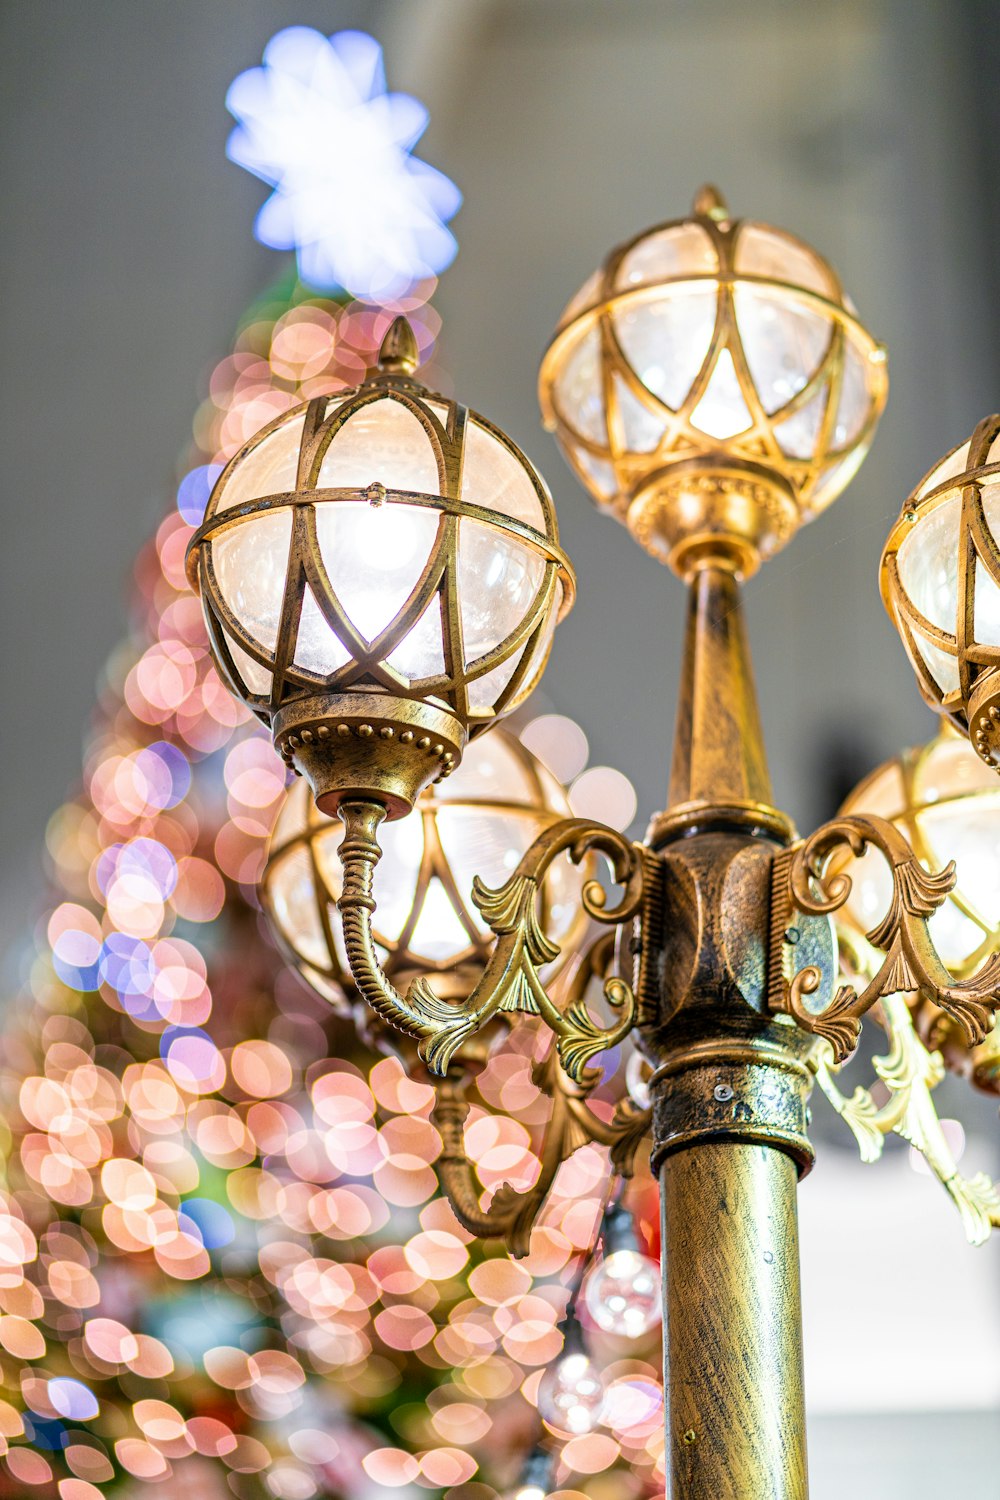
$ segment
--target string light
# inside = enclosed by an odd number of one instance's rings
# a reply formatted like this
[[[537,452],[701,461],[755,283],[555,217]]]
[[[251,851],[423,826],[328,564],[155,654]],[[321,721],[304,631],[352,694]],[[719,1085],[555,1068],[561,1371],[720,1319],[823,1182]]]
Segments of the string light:
[[[601,1234],[602,1254],[588,1273],[584,1286],[585,1305],[597,1326],[606,1332],[632,1339],[642,1338],[661,1320],[659,1266],[641,1250],[632,1214],[621,1203],[609,1205],[606,1211]]]

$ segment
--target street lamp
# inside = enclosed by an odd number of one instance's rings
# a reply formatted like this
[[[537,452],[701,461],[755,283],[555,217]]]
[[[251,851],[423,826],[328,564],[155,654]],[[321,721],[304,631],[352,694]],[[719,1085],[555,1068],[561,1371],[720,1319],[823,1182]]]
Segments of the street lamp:
[[[357,990],[382,1021],[408,1035],[441,1085],[442,1181],[462,1220],[522,1251],[559,1159],[581,1142],[577,1118],[600,1075],[594,1059],[632,1034],[650,1063],[652,1159],[663,1207],[667,1460],[671,1492],[696,1500],[733,1496],[799,1500],[807,1492],[795,1184],[812,1163],[806,1104],[814,1075],[851,1055],[865,1011],[907,995],[934,1006],[970,1048],[984,1042],[1000,996],[1000,954],[957,978],[935,948],[927,925],[955,888],[955,868],[926,869],[898,825],[877,811],[846,812],[803,841],[773,802],[741,613],[739,584],[840,493],[868,450],[887,392],[886,360],[823,259],[784,232],[731,219],[718,193],[704,188],[689,219],[660,226],[613,254],[569,306],[542,364],[541,399],[545,419],[594,499],[688,584],[690,601],[668,801],[641,844],[590,818],[563,818],[544,829],[498,885],[475,882],[471,899],[496,938],[466,993],[442,995],[424,973],[399,990],[379,962],[372,877],[382,822],[404,816],[423,788],[456,768],[467,742],[524,697],[537,680],[573,584],[545,489],[530,463],[490,424],[418,387],[405,323],[394,324],[377,371],[356,390],[297,409],[252,441],[224,472],[189,554],[221,668],[243,700],[269,723],[284,757],[311,780],[319,809],[341,817],[343,951]],[[449,1092],[456,1058],[493,1021],[533,1014],[555,1035],[546,1078],[556,1096],[541,1188],[479,1211],[462,1166],[461,1106]],[[562,856],[603,860],[604,878],[584,878],[578,905],[605,937],[566,990],[546,980],[561,951],[539,894]],[[833,921],[852,894],[848,868],[869,849],[886,864],[887,909],[864,935],[874,959],[852,983],[840,984]],[[959,492],[976,555],[997,562],[987,538],[988,441],[975,439]],[[591,1127],[621,1171],[651,1115],[639,1104]],[[993,659],[959,633],[955,650],[970,662],[968,715],[991,718],[978,671]]]

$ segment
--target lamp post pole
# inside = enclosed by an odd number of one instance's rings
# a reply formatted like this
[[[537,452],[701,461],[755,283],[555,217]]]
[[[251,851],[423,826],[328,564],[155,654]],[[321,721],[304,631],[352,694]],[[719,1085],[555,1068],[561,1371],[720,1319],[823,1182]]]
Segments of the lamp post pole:
[[[734,565],[722,550],[701,562],[689,578],[690,602],[668,807],[651,828],[649,842],[661,862],[664,916],[658,942],[658,1013],[644,1026],[644,1043],[653,1063],[653,1171],[659,1175],[662,1209],[667,1494],[675,1500],[806,1500],[807,1486],[796,1200],[797,1178],[812,1165],[805,1105],[812,1079],[804,1061],[809,1038],[767,1015],[771,875],[775,857],[795,834],[788,820],[773,808]]]

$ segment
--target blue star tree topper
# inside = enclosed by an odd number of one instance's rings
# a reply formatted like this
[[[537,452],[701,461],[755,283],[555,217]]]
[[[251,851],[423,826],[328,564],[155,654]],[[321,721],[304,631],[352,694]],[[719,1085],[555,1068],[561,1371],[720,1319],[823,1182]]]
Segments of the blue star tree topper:
[[[446,225],[461,205],[461,193],[444,174],[410,154],[430,120],[426,108],[410,95],[387,92],[381,46],[368,34],[346,30],[328,38],[309,27],[292,27],[277,33],[265,48],[262,65],[238,75],[227,92],[227,107],[239,123],[226,144],[229,158],[274,187],[254,225],[257,239],[272,248],[296,251],[300,279],[319,289],[342,288],[357,297],[385,304],[405,296],[417,284],[435,276],[452,263],[458,244]]]

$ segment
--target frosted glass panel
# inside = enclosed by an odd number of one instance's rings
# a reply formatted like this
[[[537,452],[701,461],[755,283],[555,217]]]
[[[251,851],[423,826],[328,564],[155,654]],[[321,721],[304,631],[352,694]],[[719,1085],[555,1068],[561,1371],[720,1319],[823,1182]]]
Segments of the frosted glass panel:
[[[788,294],[739,285],[733,290],[736,314],[748,366],[765,411],[771,414],[783,406],[806,385],[819,368],[830,342],[832,327],[829,317]]]
[[[961,892],[970,906],[992,927],[1000,924],[1000,790],[993,797],[981,793],[967,803],[957,799],[921,813],[921,823],[934,863],[942,867],[950,858],[955,860],[957,871],[956,889]]]
[[[917,494],[921,497],[948,480],[966,472],[970,443],[966,442],[940,462],[930,473],[921,484]]]
[[[272,685],[272,674],[245,651],[228,633],[224,632],[226,643],[233,658],[234,664],[244,683],[251,692],[259,696],[269,696]]]
[[[840,396],[834,427],[833,443],[836,448],[842,448],[852,444],[861,433],[870,410],[870,403],[867,386],[867,371],[859,351],[849,342],[845,349],[845,359]]]
[[[467,800],[497,800],[522,801],[537,800],[538,789],[533,779],[508,743],[498,735],[491,734],[475,741],[453,773],[434,788],[434,800],[442,803]]]
[[[398,614],[415,588],[427,564],[437,534],[439,513],[417,506],[387,503],[377,507],[362,501],[317,504],[316,523],[321,554],[334,591],[355,627],[366,640],[372,641]]]
[[[499,511],[544,532],[545,524],[543,508],[536,490],[524,468],[505,446],[470,418],[466,431],[460,496],[464,502]]]
[[[747,223],[740,230],[735,261],[736,270],[750,275],[759,275],[800,286],[827,296],[834,296],[834,285],[829,273],[815,254],[787,237],[762,225]]]
[[[914,641],[917,649],[944,695],[958,692],[960,683],[956,658],[943,651],[938,647],[921,636],[915,634]]]
[[[710,436],[722,440],[746,430],[752,424],[752,417],[740,388],[732,356],[727,348],[720,352],[706,390],[691,415],[691,424]]]
[[[449,864],[457,884],[482,931],[488,930],[476,913],[471,900],[473,879],[478,874],[487,885],[499,887],[511,876],[526,849],[547,823],[545,818],[495,812],[442,808],[438,814],[438,827]],[[499,787],[494,796],[503,795]]]
[[[470,705],[473,710],[479,712],[492,708],[510,681],[521,659],[525,648],[522,647],[504,662],[470,683],[468,688]]]
[[[311,591],[307,586],[304,593],[294,659],[295,665],[322,676],[327,676],[350,660],[350,653],[323,616]]]
[[[622,288],[684,276],[711,273],[717,270],[717,257],[710,237],[700,225],[685,224],[662,230],[648,236],[631,249],[623,258],[616,277],[616,288]]]
[[[275,868],[269,886],[279,929],[283,934],[294,934],[296,949],[309,963],[322,967],[327,964],[327,951],[316,902],[316,893],[310,856],[307,848],[299,847],[285,854]]]
[[[948,498],[929,514],[918,520],[908,532],[898,550],[898,565],[901,582],[911,602],[931,623],[953,636],[956,629],[957,614],[960,494]]]
[[[516,629],[533,603],[543,577],[544,559],[527,546],[482,523],[464,517],[459,523],[458,576],[466,663],[470,664],[488,653]]]
[[[563,601],[563,588],[561,583],[557,583],[554,592],[554,598],[532,654],[531,660],[518,696],[518,700],[527,696],[536,683],[544,668],[553,639]]]
[[[387,488],[438,495],[440,491],[437,463],[428,435],[416,417],[397,401],[386,399],[371,403],[349,418],[333,440],[324,458],[319,475],[318,488],[365,488],[378,481]]]
[[[559,375],[555,385],[555,398],[560,411],[570,425],[582,436],[602,444],[606,441],[606,434],[601,367],[599,330],[595,327],[586,333],[575,346]]]
[[[610,498],[617,492],[617,482],[613,466],[610,462],[595,457],[584,449],[573,449],[573,456],[587,478],[588,482],[596,493],[606,499]]]
[[[221,495],[216,514],[249,500],[294,491],[296,483],[298,460],[305,418],[304,412],[280,427],[264,439],[243,458]]]
[[[774,431],[783,452],[792,458],[811,459],[815,452],[817,441],[825,415],[829,391],[825,384],[819,392],[787,419],[775,424]]]
[[[653,451],[662,439],[666,430],[665,422],[640,401],[623,381],[615,377],[614,382],[615,399],[625,447],[629,452],[641,453]]]
[[[256,643],[269,652],[274,651],[284,592],[293,515],[288,509],[254,516],[215,538],[211,544],[213,564],[222,594],[233,613]]]
[[[290,786],[282,803],[272,832],[270,846],[272,851],[276,849],[296,835],[305,827],[311,795],[306,782],[299,777]]]
[[[972,749],[966,736],[949,727],[942,732],[950,736],[936,742],[932,753],[922,758],[914,778],[914,801],[930,803],[940,801],[944,798],[976,793],[977,806],[987,806],[982,793],[992,793],[1000,806],[1000,780],[993,769],[985,764]]]
[[[445,671],[445,663],[441,620],[440,595],[435,595],[425,611],[400,644],[387,659],[390,664],[412,681],[439,675]]]
[[[975,620],[976,638],[980,643],[1000,647],[1000,591],[981,560],[977,564],[977,577],[975,603]],[[983,485],[981,494],[984,513],[989,531],[1000,548],[1000,485],[995,483]]]
[[[975,607],[974,620],[975,640],[981,644],[1000,647],[1000,589],[989,574],[983,562],[978,560],[976,568]]]
[[[603,269],[598,269],[587,280],[578,292],[567,305],[562,314],[559,321],[560,327],[570,322],[580,313],[588,309],[597,301],[603,281]]]
[[[892,897],[893,887],[891,873],[882,855],[870,847],[860,859],[851,861],[847,871],[853,885],[847,904],[851,914],[863,931],[870,931],[877,925],[888,910]]]
[[[983,929],[969,918],[949,899],[930,917],[928,925],[931,938],[938,953],[944,964],[956,968],[960,967],[982,944],[984,937]]]
[[[717,298],[715,284],[706,287],[677,288],[658,301],[621,310],[614,315],[614,326],[623,351],[644,385],[674,411],[681,406],[706,357],[715,327]]]

